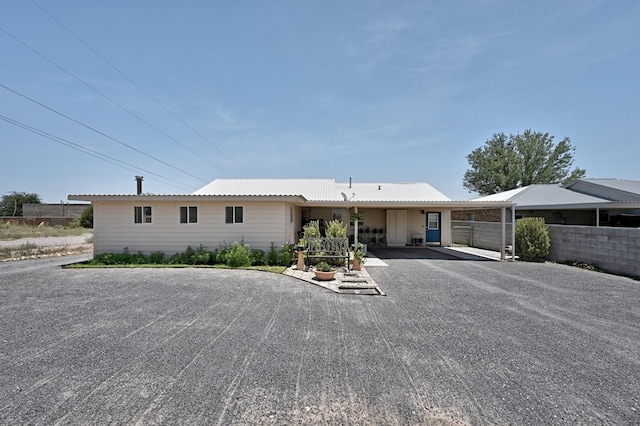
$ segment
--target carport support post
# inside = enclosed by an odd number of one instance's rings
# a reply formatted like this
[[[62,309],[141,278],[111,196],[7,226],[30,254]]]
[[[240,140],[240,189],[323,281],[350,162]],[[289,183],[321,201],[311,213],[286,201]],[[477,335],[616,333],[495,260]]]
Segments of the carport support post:
[[[359,247],[357,245],[359,241],[358,240],[358,227],[359,223],[357,217],[358,219],[358,208],[356,205],[354,208],[354,243],[355,247]]]
[[[501,255],[501,259],[503,262],[506,258],[505,254],[506,248],[506,207],[502,207],[501,210],[501,249],[500,251]]]
[[[516,217],[516,205],[514,204],[511,209],[512,217],[511,236],[512,246],[511,261],[515,261],[516,241],[515,237]]]

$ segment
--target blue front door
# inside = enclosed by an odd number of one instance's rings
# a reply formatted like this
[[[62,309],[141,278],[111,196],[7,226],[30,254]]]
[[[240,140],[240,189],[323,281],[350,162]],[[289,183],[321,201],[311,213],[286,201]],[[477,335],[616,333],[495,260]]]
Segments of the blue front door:
[[[426,216],[427,223],[426,224],[427,231],[426,236],[426,243],[441,243],[440,219],[441,217],[439,212],[428,212]]]

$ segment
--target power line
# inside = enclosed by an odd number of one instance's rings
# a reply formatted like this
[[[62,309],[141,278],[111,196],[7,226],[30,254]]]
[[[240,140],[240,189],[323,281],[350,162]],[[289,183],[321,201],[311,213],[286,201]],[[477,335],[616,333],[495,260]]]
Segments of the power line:
[[[215,167],[226,173],[233,175],[222,168],[191,149],[141,117],[91,85],[70,71],[55,62],[1,27],[0,30],[10,37],[57,68],[81,83],[86,87],[104,98],[146,125],[179,145],[185,149],[191,152],[200,158],[205,160]]]
[[[21,93],[1,83],[0,86],[1,87],[21,97],[71,121],[109,139],[156,161],[199,180],[203,182],[208,183],[208,181],[170,164],[134,147],[92,127],[59,111]]]
[[[175,119],[191,130],[195,134],[214,148],[223,155],[244,169],[244,166],[219,148],[194,128],[178,116],[155,97],[148,92],[140,85],[92,47],[59,20],[43,7],[34,0],[30,1],[40,9],[65,30],[88,49],[102,60],[138,89],[162,108]]]
[[[60,137],[47,132],[11,118],[0,114],[0,119],[10,124],[51,140],[88,155],[111,164],[136,173],[142,171],[146,173],[157,177],[161,181],[166,184],[177,189],[183,190],[183,189],[168,182],[173,182],[186,188],[191,189],[187,185],[145,169],[110,156]]]

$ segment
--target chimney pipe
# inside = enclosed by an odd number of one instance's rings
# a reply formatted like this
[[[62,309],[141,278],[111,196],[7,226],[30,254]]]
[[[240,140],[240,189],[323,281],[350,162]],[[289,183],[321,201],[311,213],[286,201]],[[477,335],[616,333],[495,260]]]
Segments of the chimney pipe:
[[[349,177],[349,188],[352,188],[352,177]]]
[[[142,193],[142,186],[143,176],[135,176],[135,179],[137,183],[137,195],[141,195]]]

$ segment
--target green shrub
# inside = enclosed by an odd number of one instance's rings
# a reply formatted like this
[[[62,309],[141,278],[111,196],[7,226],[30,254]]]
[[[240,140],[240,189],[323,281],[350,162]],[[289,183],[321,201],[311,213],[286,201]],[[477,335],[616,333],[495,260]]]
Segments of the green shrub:
[[[516,247],[516,254],[521,260],[528,261],[544,261],[549,254],[550,244],[549,232],[543,218],[535,218],[524,218],[517,221],[515,233]]]
[[[278,266],[290,266],[293,262],[296,257],[294,246],[289,244],[285,244],[280,250],[278,254]]]
[[[267,265],[271,266],[275,266],[278,265],[278,253],[273,242],[272,241],[270,250],[267,257]]]
[[[160,252],[154,252],[153,254],[152,252],[148,258],[148,263],[151,264],[161,264],[165,263],[164,257],[164,253]]]
[[[212,255],[210,251],[205,247],[201,244],[200,245],[195,255],[195,264],[202,265],[212,264],[213,263],[212,259]]]
[[[339,219],[335,219],[328,222],[326,230],[326,236],[329,238],[347,238],[347,228]]]
[[[266,260],[264,251],[256,249],[257,250],[251,250],[250,254],[251,260],[251,266],[260,266],[267,265],[267,260]]]
[[[251,266],[251,259],[250,250],[248,245],[242,245],[238,242],[234,242],[229,248],[227,253],[224,255],[225,260],[225,264],[230,267],[242,267]]]
[[[71,222],[70,227],[74,227],[93,228],[93,206],[91,205],[83,210],[80,216],[76,218]]]
[[[303,226],[303,235],[300,239],[298,244],[307,249],[309,238],[317,238],[321,237],[320,229],[319,225],[319,221],[310,221],[309,223]]]
[[[227,242],[223,242],[223,244],[222,242],[217,250],[216,249],[214,263],[217,264],[225,264],[226,262],[226,258],[227,254],[229,251],[229,246],[225,243]]]

